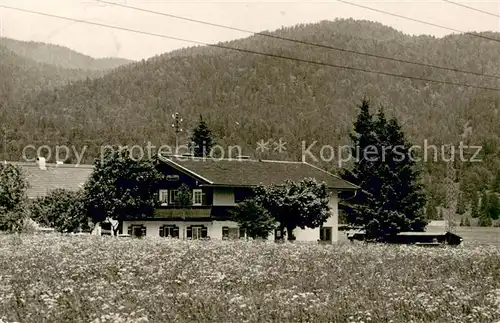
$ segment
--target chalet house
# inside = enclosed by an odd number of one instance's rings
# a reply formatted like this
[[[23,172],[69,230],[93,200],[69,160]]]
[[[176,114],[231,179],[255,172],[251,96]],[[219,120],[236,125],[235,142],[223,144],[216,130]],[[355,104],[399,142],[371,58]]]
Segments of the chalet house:
[[[222,159],[198,158],[182,156],[161,157],[162,162],[158,166],[164,177],[157,195],[161,204],[152,217],[133,221],[124,221],[119,224],[119,233],[135,236],[167,237],[183,239],[235,239],[247,236],[231,218],[230,211],[234,209],[237,203],[252,195],[252,188],[260,184],[281,184],[286,180],[300,181],[307,177],[326,183],[330,192],[330,200],[331,216],[320,228],[303,230],[299,228],[293,231],[297,241],[323,241],[332,243],[338,241],[338,193],[351,191],[353,195],[358,187],[308,163],[259,160],[244,158],[234,159]],[[27,193],[30,199],[44,196],[52,190],[60,188],[74,190],[81,189],[93,170],[93,165],[46,164],[43,159],[36,163],[15,163],[25,171],[30,187]],[[187,207],[180,206],[177,197],[181,184],[185,184],[192,190],[192,203]],[[272,240],[282,238],[281,232],[270,232],[269,238]],[[95,231],[100,235],[100,230]]]
[[[239,229],[237,223],[231,221],[231,212],[237,203],[252,195],[252,188],[261,184],[281,184],[286,180],[300,181],[306,178],[312,178],[327,184],[330,194],[331,217],[320,228],[303,230],[299,228],[293,231],[297,241],[316,241],[321,240],[332,243],[338,241],[338,193],[342,191],[355,191],[357,187],[328,172],[307,163],[259,160],[253,160],[246,158],[221,159],[199,158],[180,156],[162,157],[163,162],[159,167],[164,176],[158,196],[161,202],[161,207],[157,209],[153,217],[148,219],[132,221],[125,221],[121,224],[122,232],[134,236],[152,236],[169,237],[183,239],[233,239],[245,237],[246,233]],[[179,186],[186,184],[192,191],[192,205],[188,208],[180,207],[177,198]],[[281,239],[281,231],[270,232],[269,239]]]

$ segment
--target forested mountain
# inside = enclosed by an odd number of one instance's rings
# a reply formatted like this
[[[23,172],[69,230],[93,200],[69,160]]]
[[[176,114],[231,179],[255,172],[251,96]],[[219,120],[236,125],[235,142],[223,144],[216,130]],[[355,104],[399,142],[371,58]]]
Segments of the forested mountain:
[[[465,129],[472,129],[467,138],[471,145],[485,145],[486,162],[461,164],[460,177],[471,191],[489,184],[500,167],[498,155],[500,127],[499,92],[419,81],[298,62],[209,47],[194,47],[158,56],[117,69],[102,78],[82,80],[64,87],[42,92],[32,100],[11,104],[7,96],[3,104],[8,104],[8,116],[4,115],[3,123],[11,135],[5,158],[19,159],[24,145],[61,144],[75,145],[78,149],[87,144],[86,162],[97,156],[99,145],[118,144],[175,144],[171,114],[178,111],[184,120],[183,129],[192,129],[201,114],[218,137],[217,142],[223,146],[240,145],[246,149],[245,153],[253,156],[258,139],[283,138],[287,151],[281,154],[272,153],[259,155],[265,158],[300,159],[302,140],[307,147],[316,140],[318,158],[321,145],[339,146],[346,143],[362,97],[370,99],[375,108],[383,107],[387,115],[396,115],[414,144],[440,145],[444,143],[458,144]],[[479,72],[500,75],[498,60],[500,43],[464,35],[436,38],[428,36],[409,36],[381,24],[350,19],[295,26],[274,31],[276,35],[364,52]],[[251,37],[222,44],[227,46],[376,71],[500,88],[498,79],[468,75],[334,51],[255,35]],[[427,170],[425,179],[428,189],[439,201],[443,201],[445,166],[440,162],[423,164]],[[322,164],[332,170],[336,167],[336,161]],[[500,34],[484,33],[489,37],[500,38]]]
[[[2,120],[4,128],[15,129],[24,118],[15,108],[32,100],[43,90],[50,90],[67,85],[78,80],[92,79],[103,76],[111,70],[130,61],[112,58],[96,59],[86,56],[64,47],[33,42],[24,42],[0,37],[0,113],[8,118]],[[10,124],[8,123],[13,117],[18,123]]]
[[[101,71],[112,69],[133,62],[129,60],[118,58],[102,58],[98,59],[82,54],[63,46],[31,41],[30,42],[22,41],[6,38],[0,38],[0,45],[2,45],[19,55],[40,63],[44,63],[53,65],[64,68],[72,69],[95,70]]]
[[[25,102],[31,98],[34,98],[41,90],[50,89],[66,85],[70,82],[89,77],[95,77],[102,76],[104,72],[72,69],[67,69],[47,64],[39,63],[27,58],[18,55],[3,46],[0,45],[0,107],[9,108],[4,112],[14,115],[18,113],[13,108],[13,106],[19,106],[19,100]]]

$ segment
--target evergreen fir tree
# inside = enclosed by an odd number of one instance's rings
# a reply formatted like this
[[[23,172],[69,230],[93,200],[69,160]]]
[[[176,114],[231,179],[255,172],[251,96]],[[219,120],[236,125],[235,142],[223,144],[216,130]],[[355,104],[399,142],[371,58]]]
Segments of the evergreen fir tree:
[[[362,187],[368,186],[372,186],[372,183],[375,179],[371,170],[372,164],[365,157],[364,151],[369,147],[375,145],[376,141],[374,130],[375,126],[375,122],[370,110],[369,101],[364,98],[358,107],[360,110],[357,119],[354,123],[354,132],[349,135],[352,143],[350,151],[350,155],[354,161],[352,170],[343,167],[341,177]],[[366,191],[359,191],[354,198],[348,201],[349,206],[349,211],[347,215],[348,222],[356,226],[362,226],[371,215],[366,213],[364,206],[369,202],[370,196]]]
[[[494,192],[500,193],[500,169],[496,174],[494,178],[492,183],[491,188]]]
[[[477,218],[480,216],[479,203],[479,196],[477,191],[475,191],[472,193],[471,202],[471,217],[473,218]]]
[[[205,157],[209,156],[212,149],[215,144],[212,133],[205,121],[200,114],[200,119],[197,127],[193,130],[193,134],[191,138],[193,145],[193,153],[195,157]]]
[[[500,201],[497,194],[495,193],[489,193],[487,196],[487,204],[484,211],[485,211],[485,216],[493,220],[495,220],[499,219],[500,215]]]
[[[352,173],[344,178],[352,181],[362,188],[361,197],[356,200],[352,204],[354,224],[363,226],[366,230],[368,236],[383,241],[387,236],[403,231],[423,231],[427,223],[425,219],[423,210],[426,203],[426,199],[413,156],[408,142],[396,119],[387,120],[382,109],[378,112],[376,120],[370,115],[368,102],[364,100],[360,108],[360,113],[354,126],[356,134],[351,137],[354,148],[358,145],[361,156],[357,155]],[[370,152],[365,149],[371,146]]]
[[[436,204],[434,200],[430,200],[426,208],[426,218],[429,220],[436,220],[438,219],[438,215],[437,208]]]
[[[463,192],[460,192],[459,195],[457,205],[456,213],[460,215],[461,215],[465,214],[466,210],[466,203],[465,198]]]
[[[487,193],[483,191],[481,194],[480,204],[479,209],[479,217],[482,217],[487,216],[489,205],[488,197]]]

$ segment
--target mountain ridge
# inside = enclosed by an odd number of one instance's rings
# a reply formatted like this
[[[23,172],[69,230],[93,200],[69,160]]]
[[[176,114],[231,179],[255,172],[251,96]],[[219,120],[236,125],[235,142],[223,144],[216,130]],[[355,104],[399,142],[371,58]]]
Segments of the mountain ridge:
[[[96,58],[83,54],[64,46],[41,42],[29,41],[23,41],[2,37],[0,40],[0,45],[2,45],[19,55],[33,60],[40,63],[44,63],[64,68],[71,69],[96,70],[100,71],[113,69],[133,62],[127,59],[111,57]]]
[[[476,188],[489,182],[500,167],[499,157],[500,135],[497,125],[500,121],[499,109],[500,96],[495,92],[319,66],[204,46],[197,46],[167,53],[117,68],[100,78],[77,80],[66,86],[42,91],[34,97],[14,105],[16,113],[9,124],[16,125],[15,142],[9,147],[11,159],[20,156],[22,147],[37,138],[46,142],[87,147],[87,162],[99,156],[99,146],[112,144],[133,145],[150,141],[157,146],[165,144],[173,145],[175,138],[171,125],[171,113],[180,112],[185,122],[183,129],[192,129],[202,113],[217,136],[218,143],[225,147],[236,144],[242,146],[244,154],[261,158],[301,160],[302,142],[318,142],[313,152],[319,157],[321,144],[339,147],[347,143],[357,111],[356,106],[364,96],[371,100],[374,110],[382,106],[388,115],[397,117],[412,142],[421,146],[425,140],[434,145],[460,142],[464,124],[471,124],[473,131],[468,139],[472,144],[488,146],[488,151],[482,154],[486,161],[479,165],[464,164],[461,177],[470,187]],[[379,23],[349,19],[330,21],[282,28],[272,33],[280,36],[402,59],[500,75],[500,67],[497,62],[499,44],[467,35],[454,35],[442,38],[407,35]],[[500,88],[495,80],[487,77],[477,77],[425,67],[366,57],[256,35],[222,43],[222,45],[321,62],[417,77]],[[442,195],[445,166],[443,162],[423,164],[427,189],[437,196]],[[255,151],[256,141],[282,138],[289,145],[284,153]],[[338,167],[335,160],[317,162],[318,165],[333,171]],[[181,136],[181,143],[188,139],[189,131]],[[23,116],[23,122],[15,121]],[[498,38],[499,33],[490,35]]]

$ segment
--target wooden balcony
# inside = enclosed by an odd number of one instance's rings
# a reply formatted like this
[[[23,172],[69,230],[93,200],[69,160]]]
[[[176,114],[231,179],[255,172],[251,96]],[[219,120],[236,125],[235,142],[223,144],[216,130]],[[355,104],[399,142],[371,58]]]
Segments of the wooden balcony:
[[[235,207],[227,206],[193,206],[188,208],[184,208],[169,206],[171,207],[162,207],[155,210],[152,220],[163,220],[198,221],[227,220],[231,219],[230,210]]]

